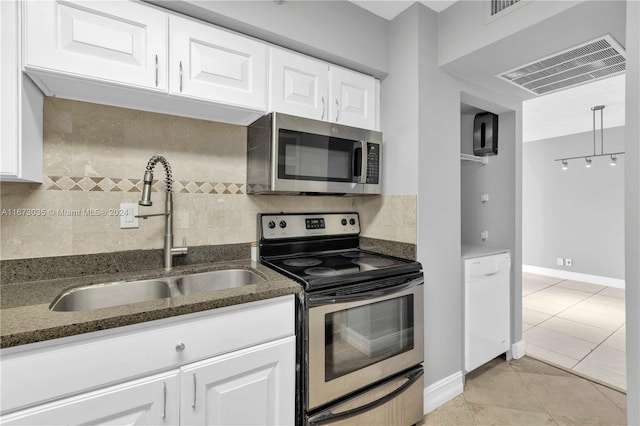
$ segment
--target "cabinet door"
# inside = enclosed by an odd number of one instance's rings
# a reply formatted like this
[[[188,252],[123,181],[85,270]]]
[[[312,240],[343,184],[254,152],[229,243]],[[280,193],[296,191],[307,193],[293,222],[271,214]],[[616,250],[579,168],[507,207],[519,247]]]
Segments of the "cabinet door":
[[[270,110],[319,120],[328,120],[328,86],[329,82],[328,75],[329,65],[324,62],[291,52],[275,48],[270,48]]]
[[[266,59],[266,45],[248,38],[234,34],[222,29],[177,16],[171,16],[170,21],[171,32],[170,93],[194,98],[266,111],[266,78],[267,74]]]
[[[0,181],[21,181],[42,182],[42,130],[43,96],[39,89],[21,72],[19,35],[20,31],[20,5],[17,0],[0,1],[0,70],[0,153]]]
[[[265,344],[252,347],[183,367],[181,371],[180,387],[181,399],[181,424],[188,425],[285,425],[294,423],[295,403],[295,338],[293,336]]]
[[[58,1],[24,1],[26,10],[25,69],[53,71],[78,76],[121,83],[139,87],[167,90],[166,62],[167,58],[167,36],[168,14],[138,3],[126,1]]]
[[[177,425],[179,418],[178,370],[106,388],[24,410],[5,416],[1,420],[2,425],[70,425],[74,424],[109,425],[119,424],[136,425]]]
[[[329,120],[337,123],[369,129],[375,129],[376,123],[376,83],[375,78],[342,68],[330,66],[330,111]]]

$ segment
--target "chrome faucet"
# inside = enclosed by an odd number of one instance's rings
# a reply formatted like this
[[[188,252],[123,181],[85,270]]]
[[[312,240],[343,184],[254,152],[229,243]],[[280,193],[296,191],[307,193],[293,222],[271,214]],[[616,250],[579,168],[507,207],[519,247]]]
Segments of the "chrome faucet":
[[[170,164],[163,156],[159,155],[152,156],[147,165],[143,180],[144,185],[141,199],[138,204],[144,206],[152,206],[151,195],[151,187],[153,180],[153,169],[158,162],[163,164],[165,171],[166,190],[165,193],[165,213],[161,213],[137,215],[135,217],[146,219],[153,216],[165,216],[164,254],[164,270],[171,270],[173,266],[173,256],[180,255],[186,255],[188,251],[186,244],[186,239],[183,240],[183,247],[173,247],[173,221],[172,212],[173,208],[172,195],[172,176]]]

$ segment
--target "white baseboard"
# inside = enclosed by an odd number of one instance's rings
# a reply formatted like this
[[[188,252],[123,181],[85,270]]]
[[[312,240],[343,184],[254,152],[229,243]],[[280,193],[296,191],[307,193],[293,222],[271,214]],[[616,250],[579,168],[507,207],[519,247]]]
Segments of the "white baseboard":
[[[464,377],[462,371],[459,371],[439,381],[428,386],[424,390],[424,415],[432,411],[459,395],[463,393],[464,381]]]
[[[555,277],[577,281],[602,285],[624,289],[625,287],[625,281],[621,279],[617,279],[609,277],[599,276],[568,271],[529,265],[522,265],[522,271],[524,272],[547,276]]]
[[[525,344],[524,340],[521,340],[511,345],[511,354],[513,359],[518,359],[522,358],[525,354],[526,353],[525,348]]]

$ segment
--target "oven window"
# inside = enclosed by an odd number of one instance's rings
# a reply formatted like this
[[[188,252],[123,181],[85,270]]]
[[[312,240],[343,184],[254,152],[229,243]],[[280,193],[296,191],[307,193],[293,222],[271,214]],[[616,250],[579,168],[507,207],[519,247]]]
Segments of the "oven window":
[[[349,140],[310,134],[281,129],[279,133],[279,143],[278,178],[283,179],[324,181],[353,182],[353,168],[354,142]]]
[[[413,295],[399,297],[325,315],[325,381],[329,381],[407,351],[412,350],[414,346],[413,301]]]

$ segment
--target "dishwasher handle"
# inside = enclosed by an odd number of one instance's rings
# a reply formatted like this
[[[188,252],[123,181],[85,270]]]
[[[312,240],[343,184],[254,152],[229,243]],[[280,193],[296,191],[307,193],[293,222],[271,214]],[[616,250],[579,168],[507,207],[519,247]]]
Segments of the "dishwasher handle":
[[[399,378],[395,379],[396,381],[407,380],[405,383],[386,395],[376,400],[356,408],[342,412],[333,413],[331,407],[309,418],[308,424],[313,425],[320,425],[343,420],[374,409],[381,406],[405,392],[410,387],[423,376],[424,372],[422,368],[419,368],[411,371]]]

